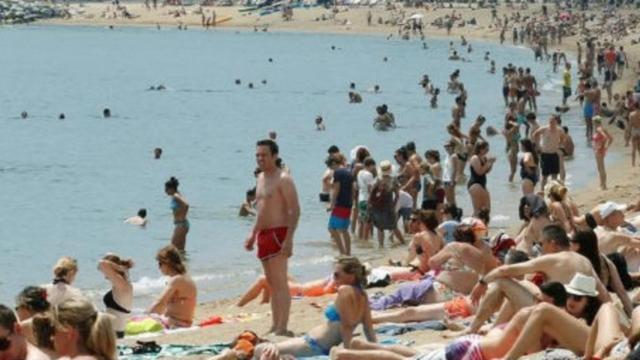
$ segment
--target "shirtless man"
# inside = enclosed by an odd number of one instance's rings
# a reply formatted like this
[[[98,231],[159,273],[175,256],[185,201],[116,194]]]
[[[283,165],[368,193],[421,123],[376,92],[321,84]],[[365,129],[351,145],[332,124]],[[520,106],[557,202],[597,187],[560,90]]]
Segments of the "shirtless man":
[[[463,116],[463,110],[464,106],[463,105],[463,100],[461,96],[457,96],[455,99],[455,104],[452,109],[451,114],[452,118],[452,122],[457,128],[461,128],[461,119]]]
[[[629,269],[637,269],[640,264],[640,237],[630,235],[620,230],[620,227],[626,223],[625,216],[623,212],[627,207],[623,205],[612,202],[608,202],[598,206],[598,211],[601,220],[600,225],[594,229],[599,241],[599,249],[601,253],[608,254],[616,252],[620,252],[627,260]]]
[[[4,359],[19,360],[47,360],[51,358],[35,346],[29,343],[22,333],[22,330],[12,309],[11,309],[4,305],[0,305],[0,338],[4,340],[7,346],[2,348],[0,351],[0,358]]]
[[[611,301],[610,295],[604,286],[587,258],[570,250],[569,239],[564,229],[559,225],[552,224],[544,228],[540,239],[543,255],[519,264],[499,266],[479,279],[476,285],[470,294],[472,302],[477,304],[487,291],[489,284],[498,281],[504,281],[519,276],[530,274],[543,275],[545,281],[553,281],[568,284],[577,272],[591,276],[597,280],[598,297],[603,302]],[[476,314],[485,320],[492,314],[485,314],[493,308],[489,302],[496,300],[486,297]]]
[[[262,170],[257,179],[256,198],[257,215],[255,224],[245,241],[245,248],[249,251],[253,250],[256,240],[258,245],[257,257],[261,260],[267,282],[272,293],[271,307],[272,311],[272,326],[270,331],[278,335],[292,335],[287,329],[291,299],[288,286],[287,267],[288,258],[292,255],[293,247],[293,236],[297,226],[300,214],[300,209],[295,185],[292,178],[275,165],[278,158],[278,146],[274,141],[266,139],[258,141],[256,147],[256,159],[258,167]]]
[[[560,145],[564,142],[565,135],[563,131],[559,126],[559,116],[554,114],[548,119],[548,125],[541,127],[533,133],[534,142],[538,145],[541,152],[540,160],[542,173],[541,189],[544,190],[547,180],[550,175],[553,180],[556,180],[560,171]]]
[[[640,111],[638,110],[638,106],[634,101],[631,111],[629,115],[629,119],[628,123],[630,135],[631,145],[631,150],[632,166],[636,166],[636,152],[640,155]]]
[[[394,157],[397,163],[400,167],[397,177],[401,187],[400,190],[404,191],[410,194],[413,199],[415,209],[418,194],[421,189],[419,166],[417,169],[409,159],[409,154],[405,145],[396,150]]]
[[[330,199],[330,195],[332,184],[333,174],[333,170],[328,166],[324,173],[322,177],[321,184],[321,191],[319,195],[319,201],[325,203],[329,203]],[[329,156],[332,156],[331,152]]]

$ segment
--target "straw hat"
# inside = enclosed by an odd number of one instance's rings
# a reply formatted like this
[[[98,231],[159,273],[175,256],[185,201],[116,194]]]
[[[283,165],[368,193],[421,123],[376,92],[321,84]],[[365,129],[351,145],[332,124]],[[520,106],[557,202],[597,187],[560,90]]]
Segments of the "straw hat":
[[[580,296],[584,296],[595,297],[598,295],[598,291],[596,289],[596,281],[593,277],[585,275],[581,273],[576,273],[569,284],[565,286],[567,293]]]

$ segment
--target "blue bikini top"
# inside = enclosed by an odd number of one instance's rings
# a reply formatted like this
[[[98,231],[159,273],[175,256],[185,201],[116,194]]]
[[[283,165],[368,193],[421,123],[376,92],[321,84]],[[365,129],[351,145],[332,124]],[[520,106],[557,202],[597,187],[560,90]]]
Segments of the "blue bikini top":
[[[179,208],[179,204],[175,198],[172,198],[170,204],[170,208],[175,211],[176,210]]]
[[[338,322],[342,319],[340,319],[340,315],[337,310],[334,304],[329,304],[325,309],[325,313],[324,311],[325,316],[329,322]]]

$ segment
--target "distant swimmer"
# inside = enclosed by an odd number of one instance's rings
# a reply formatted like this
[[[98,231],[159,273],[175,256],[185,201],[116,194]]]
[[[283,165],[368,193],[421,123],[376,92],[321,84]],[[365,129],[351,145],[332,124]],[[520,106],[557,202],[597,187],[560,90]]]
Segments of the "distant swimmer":
[[[111,116],[111,112],[109,108],[105,108],[104,110],[103,108],[103,117],[106,118],[110,118]]]
[[[467,52],[470,53],[473,51],[472,46],[470,43],[467,48]]]
[[[28,117],[28,113],[26,111],[22,111],[20,115],[22,119],[27,119]]]
[[[374,121],[373,125],[376,130],[385,131],[391,128],[396,128],[395,119],[392,113],[388,113],[386,104],[376,108],[377,115]]]
[[[269,131],[268,136],[270,140],[276,141],[277,137],[277,133],[276,132],[272,130],[273,131]]]
[[[331,47],[331,50],[336,50],[336,48],[333,44]]]
[[[272,60],[274,59],[270,58],[269,57],[268,62],[272,63],[274,61]]]
[[[426,42],[423,42],[422,45],[424,50],[427,50],[428,48],[428,46]]]
[[[317,131],[322,131],[326,130],[326,128],[322,116],[317,116],[315,120],[316,128]]]
[[[454,50],[452,54],[450,55],[448,59],[453,61],[457,61],[461,59],[457,52],[457,51]]]
[[[147,223],[147,210],[144,208],[140,208],[142,209],[139,209],[136,216],[134,216],[127,218],[124,222],[124,223],[133,225],[141,227],[145,227]]]
[[[156,89],[158,91],[166,90],[166,86],[162,84],[161,84],[157,86]]]
[[[350,91],[349,94],[349,103],[361,103],[362,101],[362,96],[358,93],[354,91]]]
[[[240,79],[236,79],[235,82],[236,85],[240,85],[241,84],[241,80]]]
[[[59,120],[64,120],[66,117],[64,113],[60,113],[58,117]]]
[[[245,201],[240,207],[238,216],[242,217],[255,216],[257,212],[255,207],[256,203],[256,189],[255,187],[246,191],[246,196]]]
[[[374,85],[373,89],[374,93],[379,93],[381,91],[380,86],[376,84],[377,85]]]
[[[437,108],[438,95],[440,94],[440,90],[441,89],[437,88],[433,91],[433,93],[430,100],[430,104],[431,108]]]
[[[250,89],[253,89],[254,87],[253,83],[251,81],[248,85],[249,90]]]
[[[157,147],[157,148],[154,149],[154,159],[160,159],[162,155],[163,151],[162,148]]]
[[[484,59],[485,61],[489,61],[490,60],[489,55],[490,57],[490,52],[486,51],[488,52],[485,52]]]
[[[384,62],[387,62],[388,60],[387,56],[386,58],[385,56],[383,59]]]
[[[496,70],[495,60],[491,60],[490,64],[490,68],[488,72],[492,74],[495,74]]]
[[[266,85],[267,84],[267,80],[265,79],[264,79],[260,82],[264,85]]]
[[[349,88],[353,90],[355,90],[356,86],[357,85],[353,82],[351,82]]]

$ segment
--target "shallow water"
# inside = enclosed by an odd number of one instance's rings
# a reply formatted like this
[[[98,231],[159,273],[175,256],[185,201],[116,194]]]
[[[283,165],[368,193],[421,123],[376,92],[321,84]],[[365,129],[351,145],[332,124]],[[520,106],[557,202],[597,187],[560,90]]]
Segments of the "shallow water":
[[[380,37],[282,33],[178,31],[149,28],[100,28],[27,26],[0,28],[0,180],[3,185],[0,213],[0,281],[4,287],[0,300],[8,303],[23,286],[48,282],[55,259],[66,254],[79,258],[78,286],[97,294],[109,286],[96,269],[97,260],[108,251],[134,258],[136,266],[131,273],[136,285],[137,307],[144,304],[165,285],[154,260],[155,251],[167,243],[173,228],[169,202],[162,189],[169,176],[179,177],[181,190],[191,204],[188,248],[191,270],[200,288],[200,301],[237,294],[262,271],[254,254],[243,250],[243,240],[252,223],[235,215],[247,189],[253,186],[254,143],[272,129],[277,129],[282,158],[292,170],[303,208],[290,272],[300,280],[326,276],[333,256],[326,231],[327,213],[316,201],[327,148],[334,143],[346,152],[357,144],[368,144],[376,160],[391,159],[394,148],[414,139],[421,153],[432,147],[442,150],[454,97],[445,91],[448,74],[458,67],[470,95],[464,129],[480,112],[488,118],[488,124],[500,129],[504,113],[500,76],[487,74],[488,64],[482,60],[485,51],[490,51],[499,69],[508,62],[532,67],[543,90],[540,117],[545,118],[560,97],[560,74],[552,74],[549,64],[534,64],[530,50],[473,42],[472,63],[447,62],[447,41],[429,40],[429,50],[423,50],[420,42],[388,41]],[[521,185],[508,185],[503,137],[492,137],[492,153],[500,158],[489,179],[497,227],[515,218]],[[580,121],[564,116],[576,140],[578,157],[567,165],[574,186],[594,178],[593,158],[584,146]],[[376,132],[371,127],[375,106],[386,102],[400,125],[394,132]],[[424,72],[442,89],[438,109],[431,109],[417,82]],[[149,226],[143,230],[121,223],[143,206],[149,210]],[[361,105],[347,104],[347,86],[353,80],[365,99]],[[327,132],[314,132],[313,118],[320,113],[325,118]],[[368,257],[383,256],[381,251],[359,247],[354,253]],[[468,198],[465,187],[459,187],[458,197],[468,213]],[[383,87],[380,95],[363,91],[376,83]],[[153,160],[152,148],[164,148],[162,160]],[[114,116],[107,120],[100,118],[102,109],[109,106]],[[167,91],[145,91],[150,85],[166,84]],[[22,110],[29,111],[28,121],[18,119]],[[235,78],[243,79],[241,87],[234,84]],[[256,88],[249,91],[246,83],[253,82]],[[64,111],[67,120],[56,119]]]

